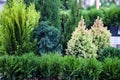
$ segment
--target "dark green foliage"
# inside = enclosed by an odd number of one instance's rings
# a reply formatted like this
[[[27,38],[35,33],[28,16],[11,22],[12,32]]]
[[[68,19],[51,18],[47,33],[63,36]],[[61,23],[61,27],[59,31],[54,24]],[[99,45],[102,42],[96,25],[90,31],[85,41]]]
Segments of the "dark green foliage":
[[[21,80],[25,79],[34,78],[36,77],[36,72],[38,65],[37,63],[39,62],[37,61],[39,58],[32,54],[27,54],[25,55],[20,57],[16,56],[6,56],[0,57],[0,71],[2,74],[2,79],[5,80]]]
[[[95,20],[96,20],[99,15],[100,19],[101,17],[103,21],[104,19],[104,15],[102,11],[103,10],[91,9],[88,11],[83,10],[85,11],[81,11],[81,15],[82,15],[86,22],[87,27],[89,28],[91,28],[89,27],[93,25]]]
[[[44,79],[51,80],[55,79],[59,80],[58,79],[60,76],[62,72],[63,67],[62,62],[62,56],[56,53],[53,53],[49,55],[43,55],[42,57],[38,57],[31,53],[27,54],[26,54],[22,56],[4,56],[0,57],[0,69],[2,80],[26,80],[24,79],[29,80],[36,80],[34,79],[38,77],[39,78],[41,79],[39,80]]]
[[[79,59],[79,64],[76,65],[80,65],[76,68],[77,69],[73,71],[72,74],[73,75],[77,78],[74,79],[76,80],[80,80],[78,79],[83,80],[99,80],[99,76],[102,70],[102,64],[98,61],[96,59],[90,58],[92,59]],[[75,76],[75,75],[76,75],[77,76]]]
[[[61,25],[63,23],[64,26],[62,26],[64,29],[64,35],[65,39],[63,40],[65,40],[64,45],[65,43],[64,48],[65,50],[67,43],[71,36],[71,34],[75,29],[81,17],[80,18],[80,13],[79,13],[81,6],[81,4],[76,2],[78,1],[76,0],[68,0],[69,8],[68,10],[63,10],[61,14]]]
[[[61,0],[62,6],[60,7],[64,10],[68,10],[70,8],[70,4],[69,1],[71,0]]]
[[[37,38],[38,42],[38,50],[40,54],[44,53],[53,52],[57,52],[61,53],[62,49],[62,45],[60,43],[61,39],[60,41],[61,37],[61,35],[60,31],[56,28],[52,26],[48,26],[50,25],[46,22],[41,22],[41,25],[37,28],[35,29],[34,33],[34,37]]]
[[[78,0],[71,0],[69,1],[70,3],[71,16],[71,19],[74,24],[77,23],[78,25],[77,21],[78,22],[80,18],[77,17],[79,17],[79,13],[81,5],[81,4],[76,1]]]
[[[66,44],[67,46],[68,37],[70,37],[71,30],[72,26],[71,28],[67,26],[69,21],[70,15],[70,11],[68,10],[64,10],[66,11],[61,11],[60,15],[61,19],[61,25],[62,29],[63,41],[63,45],[62,43],[63,47],[63,53],[65,53],[65,49],[67,48]]]
[[[120,20],[120,10],[119,6],[114,6],[116,7],[104,8],[104,7],[99,10],[95,9],[91,9],[87,11],[86,10],[80,11],[81,14],[79,15],[83,16],[87,24],[87,27],[90,27],[93,23],[97,17],[98,15],[101,19],[102,18],[104,24],[106,24],[104,25],[109,27],[112,26],[120,26],[120,22],[119,24]]]
[[[38,0],[35,2],[36,10],[37,10],[41,12],[41,21],[49,21],[51,24],[52,25],[60,29],[60,18],[59,14],[60,6],[60,0]]]
[[[120,26],[120,8],[118,7],[114,7],[108,10],[108,20],[107,24],[112,24],[109,26]]]
[[[24,0],[24,3],[28,6],[32,3],[34,3],[34,5],[37,0]]]
[[[4,55],[6,56],[0,56],[0,71],[2,79],[3,80],[34,80],[39,78],[39,80],[54,80],[52,79],[59,80],[119,80],[120,78],[120,59],[116,58],[108,58],[103,62],[97,61],[97,60],[92,58],[90,59],[77,58],[73,56],[68,56],[62,57],[60,54],[56,53],[45,54],[40,57],[39,56],[35,56],[33,53],[29,53],[21,56],[10,56]]]
[[[18,57],[8,56],[3,56],[5,57],[0,57],[0,71],[2,75],[2,79],[5,80],[9,80],[7,79],[11,80],[15,80],[15,78],[16,80],[15,75],[16,77],[19,71],[18,67],[20,66],[17,64],[19,62]]]
[[[102,60],[103,60],[108,57],[111,58],[117,57],[120,58],[120,49],[112,47],[107,47],[103,48],[103,49],[99,51],[99,59]]]
[[[20,74],[18,78],[20,78],[17,80],[20,80],[21,76],[22,78],[23,79],[27,79],[27,80],[31,78],[33,79],[36,78],[37,74],[38,71],[37,71],[39,63],[39,60],[40,58],[36,56],[32,53],[28,53],[20,57],[20,59],[18,63],[20,71],[19,74]],[[19,64],[19,62],[20,62],[20,63]]]
[[[79,65],[81,65],[78,60],[75,56],[65,56],[63,60],[64,67],[63,70],[63,76],[62,74],[63,78],[62,76],[63,80],[75,80],[75,79],[77,75],[73,75],[73,72],[77,69]]]
[[[39,70],[38,70],[40,75],[42,79],[49,80],[53,80],[54,79],[58,80],[60,77],[61,76],[63,67],[62,56],[59,54],[53,53],[55,54],[52,53],[48,55],[46,54],[42,55],[40,59],[40,61]]]
[[[71,34],[74,30],[78,23],[80,19],[79,12],[80,8],[80,4],[77,3],[77,0],[71,0],[69,1],[70,5],[70,15],[66,24],[65,29],[65,36],[67,41],[70,39],[71,35]]]
[[[103,70],[100,77],[100,80],[119,80],[120,78],[120,59],[116,58],[109,58],[105,59],[105,60],[103,64]]]

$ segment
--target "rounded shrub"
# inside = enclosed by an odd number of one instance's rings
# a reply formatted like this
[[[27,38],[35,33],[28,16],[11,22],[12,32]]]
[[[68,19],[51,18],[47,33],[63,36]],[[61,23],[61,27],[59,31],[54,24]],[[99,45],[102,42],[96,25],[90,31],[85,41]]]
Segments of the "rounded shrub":
[[[120,58],[120,49],[119,48],[115,48],[110,46],[111,47],[106,47],[99,51],[99,59],[102,60],[103,60],[108,57],[111,58],[117,57]]]
[[[79,23],[79,25],[78,26],[72,34],[72,36],[70,40],[68,41],[67,45],[66,54],[69,55],[74,55],[78,57],[88,58],[92,57],[96,57],[96,53],[97,49],[93,43],[93,37],[91,35],[91,31],[87,30],[85,24],[84,19],[82,19]]]
[[[34,38],[37,38],[38,50],[40,54],[45,53],[53,52],[57,52],[61,53],[62,49],[62,46],[60,42],[61,38],[61,34],[59,30],[53,26],[51,26],[47,23],[49,22],[41,22],[41,25],[34,30]]]

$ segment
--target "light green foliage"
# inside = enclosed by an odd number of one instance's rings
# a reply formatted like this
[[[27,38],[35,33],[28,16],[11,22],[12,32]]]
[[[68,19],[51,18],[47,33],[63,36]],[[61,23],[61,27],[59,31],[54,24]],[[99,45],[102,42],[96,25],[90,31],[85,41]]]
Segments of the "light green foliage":
[[[105,47],[110,46],[110,39],[111,35],[110,31],[107,30],[107,27],[104,27],[104,25],[101,19],[97,18],[95,22],[94,21],[94,25],[93,25],[91,30],[92,32],[93,39],[93,43],[98,47],[98,52],[101,48],[102,49]]]
[[[32,32],[34,28],[38,23],[40,17],[38,12],[36,12],[35,7],[32,3],[27,9],[26,6],[23,2],[22,0],[14,0],[10,3],[5,5],[5,7],[4,7],[2,12],[0,16],[0,26],[1,24],[0,31],[0,40],[2,47],[2,49],[6,51],[9,54],[18,54],[27,52],[32,50],[33,46],[34,46],[32,42],[30,41],[32,33]]]
[[[72,34],[72,36],[70,40],[68,41],[67,46],[66,54],[70,55],[74,55],[78,57],[88,58],[92,57],[96,57],[96,53],[97,49],[95,45],[93,43],[93,37],[91,35],[91,31],[90,31],[86,29],[84,28],[86,28],[85,23],[83,18],[79,23],[79,25],[78,26]]]

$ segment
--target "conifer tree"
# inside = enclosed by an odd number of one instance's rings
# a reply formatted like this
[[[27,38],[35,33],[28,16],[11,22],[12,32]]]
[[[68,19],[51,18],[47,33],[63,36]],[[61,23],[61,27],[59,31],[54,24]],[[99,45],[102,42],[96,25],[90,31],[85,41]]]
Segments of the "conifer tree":
[[[39,12],[36,12],[35,7],[32,3],[29,7],[26,8],[26,6],[23,1],[24,0],[12,0],[8,5],[7,3],[3,9],[2,13],[0,15],[0,36],[1,48],[2,50],[0,50],[1,51],[3,50],[4,51],[9,54],[14,54],[19,55],[33,50],[34,49],[33,46],[34,46],[32,42],[31,41],[31,36],[35,26],[37,25],[40,17]]]
[[[85,19],[81,19],[81,21],[80,21],[78,26],[72,34],[72,36],[70,40],[68,41],[67,46],[66,54],[71,55],[75,55],[73,56],[87,58],[96,57],[96,53],[97,49],[94,44],[93,41],[93,37],[91,35],[91,31],[87,30],[86,27],[84,20]]]
[[[106,26],[105,28],[104,25],[101,19],[98,17],[94,23],[94,25],[93,25],[91,30],[92,32],[93,39],[93,43],[97,46],[98,46],[98,51],[106,47],[110,46],[110,40],[111,34],[109,30],[108,31]]]
[[[36,8],[37,10],[41,12],[41,21],[49,21],[51,24],[52,25],[57,27],[60,28],[60,18],[59,14],[60,6],[61,2],[60,4],[60,0],[38,0],[35,2]]]

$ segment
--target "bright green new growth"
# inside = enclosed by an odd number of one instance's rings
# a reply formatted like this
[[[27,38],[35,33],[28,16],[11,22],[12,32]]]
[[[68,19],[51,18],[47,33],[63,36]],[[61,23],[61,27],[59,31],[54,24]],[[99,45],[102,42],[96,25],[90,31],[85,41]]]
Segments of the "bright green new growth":
[[[29,40],[31,39],[31,35],[34,28],[38,23],[40,16],[39,17],[39,12],[36,12],[35,7],[32,3],[28,8],[27,8],[25,4],[24,4],[22,0],[12,0],[12,2],[10,3],[5,5],[3,10],[0,16],[0,37],[1,47],[3,48],[0,48],[9,54],[18,54],[27,52],[32,50],[33,46],[32,47],[33,43]]]
[[[106,47],[110,46],[110,39],[111,35],[110,31],[107,30],[107,27],[104,27],[104,25],[101,19],[97,18],[95,22],[94,21],[94,25],[93,25],[91,30],[92,32],[93,39],[93,43],[98,47],[98,52],[101,48],[102,50],[105,46]]]
[[[84,19],[80,19],[82,20],[80,21],[78,26],[72,34],[72,36],[70,40],[68,41],[66,53],[70,55],[74,55],[78,57],[88,58],[95,57],[96,57],[96,53],[97,49],[93,43],[93,37],[91,35],[91,31],[90,31],[86,29],[84,28],[86,28],[85,24]]]

